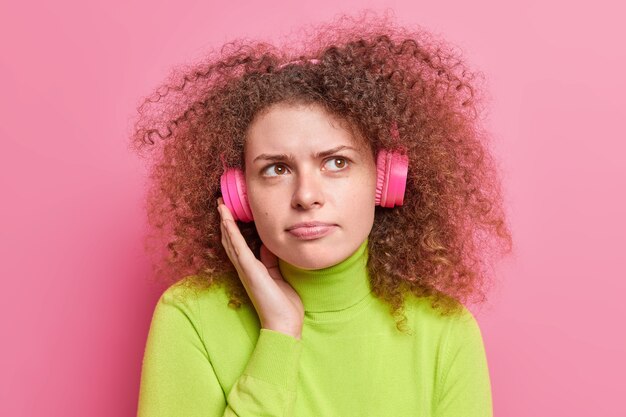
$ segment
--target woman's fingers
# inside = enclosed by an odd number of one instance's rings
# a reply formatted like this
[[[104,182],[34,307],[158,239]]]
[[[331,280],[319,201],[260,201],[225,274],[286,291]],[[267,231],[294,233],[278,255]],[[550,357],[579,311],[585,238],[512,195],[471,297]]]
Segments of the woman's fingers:
[[[244,284],[247,286],[255,280],[259,279],[258,260],[253,254],[244,238],[241,234],[229,210],[220,196],[218,200],[218,206],[222,219],[221,225],[222,229],[222,236],[226,236],[226,245],[228,246],[229,256],[240,275],[245,280]]]
[[[233,260],[233,252],[232,245],[229,233],[226,226],[224,219],[224,215],[220,205],[221,203],[218,199],[218,212],[220,215],[221,220],[220,222],[221,236],[221,240],[224,247],[231,261]]]
[[[280,272],[278,264],[278,257],[273,253],[262,243],[260,250],[260,259],[261,261],[267,269],[271,277],[276,280],[277,279],[283,280],[282,274]]]
[[[218,209],[221,218],[220,227],[222,234],[222,243],[244,286],[258,314],[263,327],[300,337],[304,312],[301,300],[295,291],[281,276],[278,265],[278,258],[263,245],[261,247],[260,260],[255,257],[241,233],[228,208],[221,197],[218,200]]]
[[[238,271],[241,271],[240,256],[242,250],[238,246],[237,235],[243,239],[238,230],[234,231],[232,227],[237,228],[232,216],[220,197],[218,200],[218,208],[221,218],[220,224],[222,235],[222,242],[231,260]],[[244,239],[244,244],[247,246]]]

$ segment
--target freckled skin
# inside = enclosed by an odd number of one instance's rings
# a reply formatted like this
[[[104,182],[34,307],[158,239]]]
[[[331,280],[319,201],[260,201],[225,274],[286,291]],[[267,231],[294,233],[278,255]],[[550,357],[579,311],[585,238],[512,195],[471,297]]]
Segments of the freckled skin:
[[[373,154],[360,140],[353,137],[337,118],[327,113],[317,105],[290,105],[279,103],[257,117],[248,128],[245,147],[245,178],[250,206],[255,219],[255,226],[264,245],[278,257],[296,266],[306,269],[320,269],[337,264],[353,253],[370,233],[374,221],[375,203],[376,168]],[[314,240],[299,240],[285,230],[293,224],[304,221],[321,221],[338,225],[332,234]],[[293,154],[294,161],[279,161],[261,160],[253,162],[260,154]],[[325,157],[314,157],[315,153],[335,148],[340,145],[352,146],[357,150],[342,150]]]

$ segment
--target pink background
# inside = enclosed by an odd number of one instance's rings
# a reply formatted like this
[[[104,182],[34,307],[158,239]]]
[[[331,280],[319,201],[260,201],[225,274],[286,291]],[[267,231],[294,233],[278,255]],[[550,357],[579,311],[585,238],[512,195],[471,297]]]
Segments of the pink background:
[[[198,58],[203,52],[237,36],[271,39],[303,24],[329,20],[339,11],[392,8],[401,23],[423,25],[460,48],[471,66],[486,73],[491,101],[487,122],[495,137],[494,149],[501,161],[517,253],[496,266],[500,281],[488,304],[477,313],[488,352],[496,416],[623,416],[626,367],[624,250],[626,246],[624,144],[626,35],[622,27],[623,8],[600,0],[583,7],[572,1],[465,2],[351,1],[339,8],[336,1],[293,4],[287,1],[248,3],[233,0],[223,3],[198,2],[111,1],[97,5],[68,0],[38,4],[5,2],[0,7],[0,108],[2,213],[0,217],[3,297],[0,306],[0,416],[130,416],[135,415],[142,355],[152,311],[161,289],[150,282],[147,256],[142,253],[144,166],[127,148],[127,134],[141,96],[146,95],[163,80],[172,66]]]

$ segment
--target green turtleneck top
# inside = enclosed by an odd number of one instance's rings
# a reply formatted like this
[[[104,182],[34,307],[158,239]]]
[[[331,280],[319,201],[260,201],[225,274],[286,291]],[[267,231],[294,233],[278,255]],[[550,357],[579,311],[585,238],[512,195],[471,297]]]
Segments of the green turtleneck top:
[[[313,416],[317,417],[382,416],[409,416],[462,417],[493,416],[489,372],[480,329],[474,317],[466,307],[460,315],[442,316],[432,308],[428,298],[407,297],[405,313],[411,334],[399,332],[387,305],[372,294],[367,267],[367,238],[352,255],[334,266],[317,270],[304,270],[279,259],[279,268],[284,278],[301,297],[305,310],[301,340],[280,332],[262,328],[253,306],[244,305],[238,309],[227,306],[228,298],[222,286],[194,292],[176,283],[163,293],[155,308],[144,353],[138,407],[139,417],[179,416],[184,417],[205,416]]]

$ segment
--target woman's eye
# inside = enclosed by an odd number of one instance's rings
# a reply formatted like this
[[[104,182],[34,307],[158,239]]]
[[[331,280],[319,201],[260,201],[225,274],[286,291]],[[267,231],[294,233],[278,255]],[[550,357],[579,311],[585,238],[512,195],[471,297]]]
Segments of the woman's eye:
[[[281,164],[272,164],[263,169],[263,174],[267,176],[273,177],[274,176],[280,176],[284,174],[286,170],[285,166]]]
[[[335,170],[334,168],[339,168],[335,171],[339,171],[344,170],[348,162],[347,158],[341,157],[333,157],[326,162],[330,164],[331,170]],[[337,161],[341,161],[338,164]]]
[[[325,167],[333,171],[337,172],[345,169],[349,162],[348,158],[342,157],[332,157],[325,162]],[[262,170],[262,175],[269,177],[275,177],[284,175],[287,171],[287,167],[281,163],[277,163],[269,165]]]

